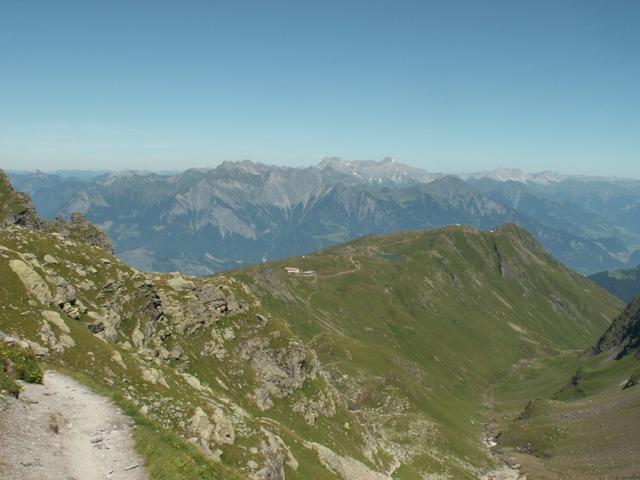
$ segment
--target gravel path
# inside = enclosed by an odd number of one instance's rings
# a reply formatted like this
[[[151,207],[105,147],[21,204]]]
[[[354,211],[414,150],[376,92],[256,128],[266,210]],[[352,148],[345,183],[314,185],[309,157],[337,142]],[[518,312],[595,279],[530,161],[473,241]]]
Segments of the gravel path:
[[[43,385],[25,384],[19,400],[0,399],[0,479],[32,480],[148,480],[142,459],[135,453],[131,435],[132,423],[111,401],[94,393],[70,378],[56,372],[45,372]]]

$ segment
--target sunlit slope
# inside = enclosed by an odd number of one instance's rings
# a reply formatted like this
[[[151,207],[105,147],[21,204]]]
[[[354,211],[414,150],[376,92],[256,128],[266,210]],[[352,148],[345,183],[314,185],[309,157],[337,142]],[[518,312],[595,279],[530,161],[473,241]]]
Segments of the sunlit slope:
[[[367,431],[380,437],[370,447],[374,457],[390,451],[405,459],[395,474],[400,478],[418,478],[421,470],[437,471],[463,478],[488,461],[482,441],[489,387],[509,371],[514,363],[587,349],[598,338],[621,306],[618,300],[554,260],[527,232],[511,224],[489,232],[458,226],[429,231],[409,232],[366,238],[308,256],[254,267],[235,274],[253,285],[266,310],[289,323],[290,327],[314,349],[342,392],[350,409]],[[285,266],[317,273],[306,275],[285,273]]]

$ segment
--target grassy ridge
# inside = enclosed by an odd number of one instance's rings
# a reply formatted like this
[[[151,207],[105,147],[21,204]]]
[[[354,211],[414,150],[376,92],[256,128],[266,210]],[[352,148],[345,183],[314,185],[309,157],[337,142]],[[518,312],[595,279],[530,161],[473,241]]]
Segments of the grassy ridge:
[[[404,464],[400,472],[409,479],[425,469],[471,479],[469,465],[482,466],[491,463],[481,442],[487,395],[493,385],[511,371],[512,365],[524,360],[540,361],[559,356],[573,358],[572,352],[585,350],[597,339],[621,304],[580,276],[572,273],[545,253],[526,232],[510,225],[492,233],[457,226],[429,232],[416,232],[369,237],[311,255],[268,265],[296,300],[288,301],[276,290],[258,286],[263,296],[263,305],[275,316],[286,318],[293,331],[311,344],[331,371],[347,376],[342,388],[354,391],[350,409],[372,428],[383,423],[400,444],[410,438],[401,426],[414,415],[434,427],[429,447]],[[385,423],[384,414],[389,397],[407,402],[396,424]],[[284,265],[318,272],[316,276],[307,278],[284,273]],[[262,265],[239,274],[248,282],[256,282],[266,269]],[[543,385],[533,383],[521,398],[534,397]]]

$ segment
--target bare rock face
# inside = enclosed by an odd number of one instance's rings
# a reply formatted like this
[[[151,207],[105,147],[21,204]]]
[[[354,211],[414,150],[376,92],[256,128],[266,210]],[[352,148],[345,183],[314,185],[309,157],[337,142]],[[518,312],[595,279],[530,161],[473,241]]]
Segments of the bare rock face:
[[[597,354],[608,351],[615,351],[618,359],[630,354],[635,353],[640,359],[640,296],[637,296],[614,321],[592,349],[593,353]]]
[[[319,417],[333,417],[336,413],[336,399],[330,390],[326,392],[320,392],[314,397],[303,397],[291,405],[293,411],[302,414],[307,424],[313,425]]]
[[[345,457],[338,455],[330,449],[322,445],[311,442],[307,442],[306,446],[315,450],[321,463],[327,468],[343,480],[392,480],[388,475],[373,471],[363,463],[350,457]]]
[[[252,480],[285,480],[285,472],[284,467],[286,466],[295,471],[298,467],[298,462],[294,457],[288,447],[281,438],[262,427],[261,431],[265,438],[261,443],[260,450],[265,459],[263,466],[251,476]]]
[[[66,303],[75,303],[77,299],[76,292],[73,286],[68,283],[64,278],[60,277],[55,277],[54,279],[56,286],[56,293],[54,299],[55,303],[59,305]]]
[[[19,259],[14,259],[9,261],[10,267],[18,277],[31,297],[44,305],[57,305],[65,314],[71,318],[78,319],[80,315],[86,312],[84,305],[78,300],[75,288],[71,285],[62,277],[45,277],[51,282],[55,284],[55,292],[53,295],[49,286],[42,277],[31,264]]]
[[[190,294],[188,300],[178,300],[169,292],[162,292],[161,297],[174,326],[180,334],[191,334],[214,324],[224,315],[232,315],[246,309],[246,305],[236,298],[234,294],[223,286],[207,283],[196,288],[190,280],[173,278],[173,283],[168,285],[175,291],[177,287],[181,292],[188,288]]]
[[[262,468],[255,473],[253,477],[256,480],[285,480],[284,463],[284,456],[279,447],[278,443],[270,436],[267,440],[262,442],[260,449],[265,458],[265,462]]]
[[[308,361],[307,352],[303,345],[293,341],[286,347],[274,349],[267,347],[258,339],[244,345],[244,357],[251,356],[251,364],[255,372],[260,385],[254,393],[253,398],[258,407],[262,410],[268,410],[273,404],[270,397],[281,398],[288,396],[294,391],[300,388],[313,370]]]
[[[78,300],[75,288],[71,285],[62,277],[53,277],[52,279],[55,284],[56,290],[53,301],[65,314],[71,318],[78,319],[80,315],[86,313],[86,309],[82,303]]]
[[[235,433],[232,424],[224,414],[221,409],[216,407],[209,416],[201,407],[197,407],[189,422],[190,431],[194,434],[194,442],[204,451],[211,456],[215,456],[215,451],[211,449],[217,445],[228,444],[233,444],[235,440]]]
[[[44,230],[50,232],[57,232],[67,239],[90,244],[101,248],[111,253],[115,251],[112,243],[106,234],[92,224],[81,213],[72,213],[69,222],[59,218],[52,221],[45,221],[40,218],[29,196],[22,192],[16,192],[4,172],[0,169],[0,229],[12,226],[17,226],[33,230]]]
[[[49,287],[39,274],[27,263],[18,259],[9,260],[9,265],[10,267],[18,277],[23,284],[29,295],[33,297],[42,304],[49,304],[53,298]]]
[[[166,282],[171,288],[177,291],[183,291],[194,290],[195,286],[194,282],[186,279],[180,276],[175,277],[171,278]]]
[[[57,311],[46,310],[42,312],[43,321],[40,326],[40,336],[42,340],[50,346],[52,350],[58,353],[61,353],[68,348],[75,346],[76,344],[72,337],[70,335],[70,329]],[[57,336],[53,327],[55,327],[55,330],[59,332]]]
[[[155,368],[151,367],[152,368],[144,368],[142,371],[142,376],[143,380],[151,384],[156,385],[160,385],[166,388],[169,388],[169,386],[161,371]]]
[[[55,231],[59,233],[65,238],[74,241],[90,244],[103,249],[110,253],[114,253],[115,250],[111,241],[105,233],[97,227],[89,222],[83,214],[79,213],[72,213],[68,222],[60,218],[54,220],[47,225],[47,229]]]
[[[100,313],[92,311],[88,312],[88,316],[91,320],[91,322],[87,324],[87,328],[93,333],[98,335],[107,340],[113,342],[117,341],[118,333],[118,328],[121,322],[121,316],[112,310],[106,310]]]
[[[44,223],[38,216],[29,196],[21,192],[16,192],[7,177],[4,171],[0,170],[0,228],[4,228],[12,226],[18,226],[31,229],[41,229]]]

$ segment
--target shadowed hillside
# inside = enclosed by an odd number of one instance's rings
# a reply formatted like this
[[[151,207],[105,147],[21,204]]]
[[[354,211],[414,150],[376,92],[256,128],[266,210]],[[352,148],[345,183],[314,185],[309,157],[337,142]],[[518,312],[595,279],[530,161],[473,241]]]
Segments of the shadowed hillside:
[[[600,272],[590,276],[591,279],[602,287],[626,302],[630,302],[638,295],[640,295],[640,266],[634,269],[618,270]]]

